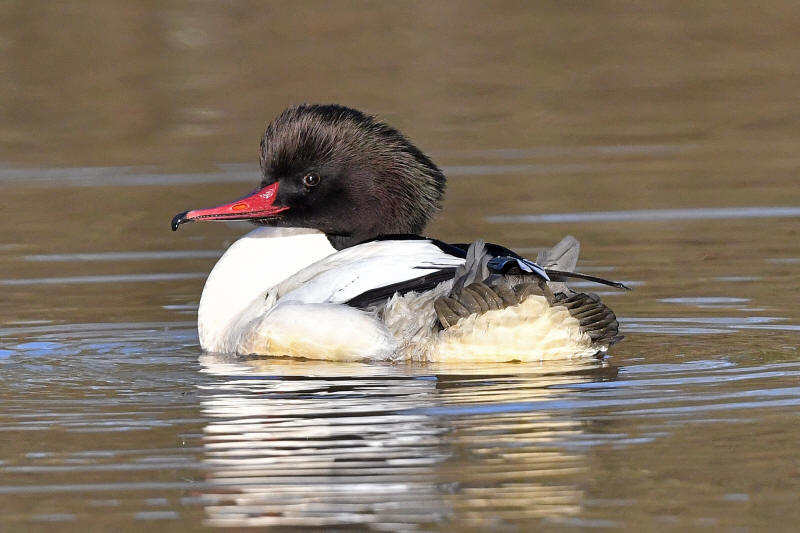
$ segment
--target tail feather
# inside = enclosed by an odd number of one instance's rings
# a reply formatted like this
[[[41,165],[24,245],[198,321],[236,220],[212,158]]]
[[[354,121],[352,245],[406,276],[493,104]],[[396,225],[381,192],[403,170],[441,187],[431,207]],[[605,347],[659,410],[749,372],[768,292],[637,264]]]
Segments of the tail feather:
[[[565,282],[569,278],[581,279],[594,282],[600,284],[622,289],[629,290],[631,288],[620,282],[613,281],[598,277],[576,272],[546,269],[546,272],[551,280]],[[562,291],[554,291],[555,292],[564,292]]]
[[[617,342],[623,338],[619,333],[619,325],[615,313],[603,303],[597,295],[584,293],[575,293],[569,296],[562,293],[556,296],[555,304],[565,307],[579,323],[581,330],[592,339],[592,345],[601,350]]]

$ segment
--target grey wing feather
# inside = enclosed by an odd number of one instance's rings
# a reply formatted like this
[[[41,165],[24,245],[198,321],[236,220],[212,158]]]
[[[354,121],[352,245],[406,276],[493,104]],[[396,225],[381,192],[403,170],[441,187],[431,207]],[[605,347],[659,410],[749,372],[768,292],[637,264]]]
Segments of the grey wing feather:
[[[480,282],[488,279],[492,273],[487,265],[492,256],[487,250],[484,240],[478,240],[469,245],[464,265],[457,268],[454,277],[454,283],[450,295],[457,294],[465,287],[475,282]],[[562,271],[573,271],[577,263],[580,248],[579,241],[572,236],[567,236],[550,249],[543,250],[538,254],[536,264],[542,267]],[[569,294],[569,290],[564,282],[550,282],[549,285],[554,293],[560,292]],[[510,285],[523,281],[524,276],[506,276]]]
[[[574,271],[577,264],[580,248],[579,240],[569,234],[553,247],[539,252],[536,262],[545,268],[570,272]],[[564,282],[550,282],[548,285],[554,294],[563,293],[568,294],[572,293]]]
[[[577,264],[580,248],[579,242],[575,237],[568,235],[561,240],[561,241],[551,248],[540,251],[537,256],[536,263],[547,269],[566,271],[574,271]]]
[[[454,277],[454,283],[450,294],[455,294],[465,287],[477,281],[481,281],[487,278],[490,273],[487,264],[491,257],[486,250],[485,241],[481,240],[477,240],[469,246],[464,264],[456,269]]]

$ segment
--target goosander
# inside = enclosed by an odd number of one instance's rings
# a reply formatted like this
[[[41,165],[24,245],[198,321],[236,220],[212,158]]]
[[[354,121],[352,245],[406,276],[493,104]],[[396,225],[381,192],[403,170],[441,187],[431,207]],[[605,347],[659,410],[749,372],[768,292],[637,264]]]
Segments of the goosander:
[[[478,241],[468,245],[453,245],[419,235],[432,215],[439,210],[446,180],[440,169],[399,131],[360,111],[337,105],[301,105],[287,109],[267,127],[260,144],[261,183],[254,192],[238,200],[215,207],[181,212],[172,219],[172,230],[187,222],[205,220],[248,220],[260,226],[232,244],[209,273],[198,308],[198,331],[202,349],[208,352],[287,356],[345,361],[368,360],[463,362],[539,361],[598,355],[621,338],[614,313],[594,295],[572,292],[564,282],[573,276],[626,289],[622,284],[573,272],[578,256],[578,241],[569,236],[532,262],[503,247]]]

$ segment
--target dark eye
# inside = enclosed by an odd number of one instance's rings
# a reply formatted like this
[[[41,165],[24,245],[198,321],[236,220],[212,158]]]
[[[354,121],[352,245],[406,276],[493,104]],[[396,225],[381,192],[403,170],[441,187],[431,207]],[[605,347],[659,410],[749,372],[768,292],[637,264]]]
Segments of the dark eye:
[[[314,187],[320,183],[320,177],[316,174],[308,174],[303,177],[302,181],[304,186],[309,188]]]

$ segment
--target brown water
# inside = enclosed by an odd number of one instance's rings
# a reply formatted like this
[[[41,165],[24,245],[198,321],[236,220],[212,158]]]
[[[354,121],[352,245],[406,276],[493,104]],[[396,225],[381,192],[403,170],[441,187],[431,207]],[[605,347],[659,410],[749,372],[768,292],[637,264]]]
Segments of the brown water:
[[[491,3],[251,3],[106,1],[77,3],[0,3],[0,474],[0,531],[183,531],[274,526],[275,530],[503,531],[608,529],[638,531],[793,531],[800,520],[800,309],[800,154],[800,6],[794,2]],[[605,364],[471,366],[466,368],[226,359],[201,354],[193,321],[204,278],[223,248],[248,228],[238,225],[192,225],[174,235],[167,227],[174,212],[236,197],[256,184],[255,150],[262,127],[283,107],[303,101],[344,103],[378,113],[410,136],[449,172],[447,207],[427,232],[445,240],[484,238],[530,253],[570,232],[583,242],[581,269],[628,282],[633,293],[603,292],[627,335]]]

